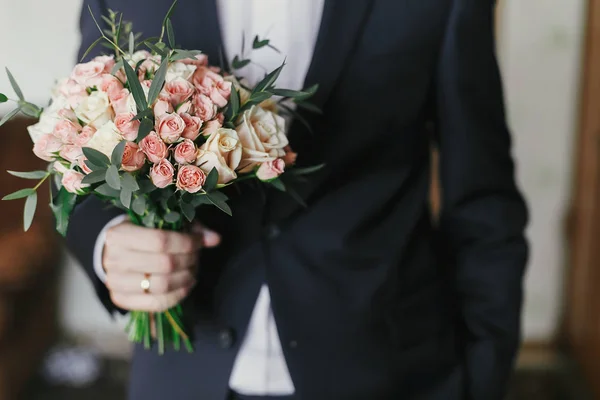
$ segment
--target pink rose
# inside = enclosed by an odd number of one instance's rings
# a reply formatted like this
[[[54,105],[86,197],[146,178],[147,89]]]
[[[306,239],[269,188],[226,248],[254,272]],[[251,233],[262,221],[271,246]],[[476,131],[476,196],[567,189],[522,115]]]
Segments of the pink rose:
[[[168,113],[173,113],[173,108],[170,102],[166,100],[159,100],[155,103],[154,108],[154,114],[156,118],[158,118]]]
[[[290,166],[295,164],[297,159],[297,153],[293,152],[290,146],[287,146],[283,149],[286,153],[283,157],[286,166]]]
[[[179,168],[176,185],[178,189],[191,193],[195,193],[201,190],[205,182],[206,178],[206,174],[199,168],[195,166],[191,165],[184,165]]]
[[[195,65],[199,67],[202,66],[207,66],[208,64],[208,56],[204,54],[197,54],[194,59],[190,58],[185,58],[187,59],[180,60],[183,64],[190,65]]]
[[[86,160],[87,162],[87,158],[84,156],[83,156],[79,158],[77,164],[86,175],[92,172],[92,171],[85,163]]]
[[[177,107],[177,112],[180,116],[181,115],[185,113],[190,113],[191,109],[192,109],[192,105],[191,101],[188,100]]]
[[[281,175],[284,171],[285,163],[283,159],[277,159],[275,160],[266,162],[260,165],[260,166],[256,173],[257,178],[263,181],[269,181],[274,179]]]
[[[82,182],[84,175],[80,173],[73,170],[67,170],[64,174],[62,180],[62,185],[68,192],[73,193],[77,193],[81,192],[83,188],[89,187],[89,184],[83,184]]]
[[[73,122],[78,124],[77,116],[76,115],[72,109],[65,108],[58,111],[58,116],[64,119],[66,119]]]
[[[192,96],[195,92],[194,87],[191,83],[186,80],[182,78],[176,78],[176,79],[166,83],[164,90],[168,97],[172,105],[175,106],[184,102]]]
[[[138,145],[132,142],[127,142],[123,153],[122,160],[122,169],[129,172],[136,171],[142,168],[145,162],[146,158],[145,154],[141,151]]]
[[[83,147],[92,138],[96,131],[97,130],[93,127],[89,125],[88,125],[83,128],[83,129],[78,135],[74,141],[74,144]]]
[[[153,165],[150,171],[150,178],[154,185],[158,188],[164,188],[173,183],[174,175],[174,167],[167,159],[163,159],[158,163]]]
[[[79,131],[83,128],[77,123],[75,123],[69,120],[60,120],[55,126],[53,132],[54,136],[58,138],[64,143],[73,143],[77,139]]]
[[[37,141],[34,145],[33,150],[34,154],[38,157],[46,161],[53,161],[56,156],[55,153],[59,152],[63,145],[63,144],[57,137],[52,134],[43,134]]]
[[[154,163],[158,163],[166,157],[168,153],[168,149],[164,142],[160,138],[155,132],[151,132],[150,134],[143,139],[139,144],[141,149],[146,155],[150,161]]]
[[[222,127],[222,123],[218,121],[220,120],[215,119],[208,122],[204,123],[202,133],[203,136],[210,136]]]
[[[102,71],[106,74],[109,74],[114,66],[115,64],[114,56],[109,56],[103,55],[105,56],[98,56],[96,57],[91,61],[103,63],[104,67],[104,71]]]
[[[67,102],[72,108],[76,108],[88,95],[86,91],[86,87],[84,85],[78,84],[74,79],[70,79],[59,87],[59,91],[63,96],[67,98]]]
[[[65,145],[67,146],[63,146],[59,153],[61,157],[70,162],[75,162],[82,156],[83,156],[82,148],[78,146],[74,145]]]
[[[181,136],[186,139],[194,140],[198,137],[200,133],[200,129],[202,125],[202,120],[198,117],[192,116],[188,114],[184,113],[185,114],[181,114],[181,117],[185,123],[186,126]]]
[[[212,101],[219,107],[225,107],[229,99],[231,92],[232,83],[225,81],[222,76],[206,67],[198,67],[193,76],[192,81],[197,88],[205,95],[209,96]]]
[[[100,85],[102,81],[101,75],[104,74],[105,67],[104,63],[95,61],[91,61],[89,62],[76,65],[70,77],[77,83],[86,87],[91,87]]]
[[[131,93],[127,89],[123,89],[119,91],[112,93],[112,97],[110,99],[111,104],[116,114],[120,114],[132,112],[134,113],[137,111],[135,101]]]
[[[167,143],[173,143],[177,141],[180,137],[186,127],[184,120],[177,114],[165,114],[160,117],[156,120],[155,127],[156,131],[161,138]]]
[[[203,94],[199,94],[194,97],[193,102],[194,107],[196,116],[200,117],[203,121],[207,121],[212,120],[215,116],[217,111],[217,107],[209,97]]]
[[[111,100],[119,95],[119,92],[123,89],[123,85],[119,79],[112,75],[108,74],[104,74],[102,77],[102,81],[100,85],[100,90],[107,93]]]
[[[222,113],[218,113],[220,114],[217,114],[216,118],[219,122],[222,125],[224,122],[224,114]]]
[[[55,161],[52,165],[52,168],[57,172],[61,174],[63,174],[69,169],[66,167],[60,162],[59,161]]]
[[[192,163],[196,161],[197,154],[198,152],[196,146],[193,141],[189,139],[185,139],[184,141],[178,144],[175,148],[174,153],[174,157],[177,163],[181,164]]]
[[[115,119],[114,122],[117,129],[123,136],[125,140],[133,141],[137,138],[140,125],[140,120],[131,121],[136,116],[132,113],[125,113],[123,114],[118,114]]]

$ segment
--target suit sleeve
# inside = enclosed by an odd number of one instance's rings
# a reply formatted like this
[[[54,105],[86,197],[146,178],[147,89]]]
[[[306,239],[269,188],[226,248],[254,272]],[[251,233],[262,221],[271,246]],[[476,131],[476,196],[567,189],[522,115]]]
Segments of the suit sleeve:
[[[494,12],[495,4],[493,0],[454,0],[439,61],[437,88],[438,129],[440,150],[440,172],[442,187],[442,209],[440,217],[440,232],[447,259],[455,267],[456,289],[459,296],[466,341],[465,364],[469,398],[479,400],[503,399],[520,339],[520,317],[522,302],[522,280],[528,253],[524,231],[527,221],[527,208],[515,182],[510,136],[506,125],[501,81],[495,54],[494,31]]]
[[[123,212],[109,205],[90,195],[85,201],[78,205],[70,219],[69,228],[67,234],[67,247],[84,268],[91,281],[100,300],[109,312],[121,311],[112,303],[106,287],[96,274],[94,266],[94,250],[97,238],[107,223]],[[80,27],[82,40],[78,56],[78,61],[89,46],[99,37],[100,33],[90,15],[88,5],[98,21],[102,21],[100,16],[106,14],[106,10],[102,0],[84,0],[80,20]],[[98,55],[103,47],[97,46],[87,57],[88,59]]]

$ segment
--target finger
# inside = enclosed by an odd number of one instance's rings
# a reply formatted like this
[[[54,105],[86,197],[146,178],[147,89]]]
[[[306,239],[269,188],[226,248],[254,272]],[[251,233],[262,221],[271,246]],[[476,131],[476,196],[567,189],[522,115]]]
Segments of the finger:
[[[163,295],[129,294],[111,292],[111,299],[114,304],[119,307],[126,310],[131,310],[151,312],[163,312],[179,304],[190,292],[191,288],[181,288],[177,290]]]
[[[106,247],[125,248],[138,251],[156,253],[168,253],[172,254],[191,253],[203,247],[203,238],[199,235],[191,235],[177,232],[141,227],[128,223],[124,223],[108,229],[106,237]]]
[[[183,254],[160,254],[144,252],[107,246],[104,251],[103,256],[103,266],[105,271],[160,274],[166,274],[196,266],[198,262],[198,252]]]
[[[199,223],[195,223],[192,227],[192,232],[202,236],[202,242],[203,246],[208,248],[215,247],[219,245],[221,241],[221,236],[216,232],[207,228]]]
[[[126,294],[145,294],[141,284],[143,280],[148,279],[150,282],[149,294],[154,295],[161,295],[192,286],[196,283],[195,279],[190,270],[183,270],[167,275],[151,275],[145,279],[145,274],[133,273],[107,273],[106,285],[111,292],[116,292]]]

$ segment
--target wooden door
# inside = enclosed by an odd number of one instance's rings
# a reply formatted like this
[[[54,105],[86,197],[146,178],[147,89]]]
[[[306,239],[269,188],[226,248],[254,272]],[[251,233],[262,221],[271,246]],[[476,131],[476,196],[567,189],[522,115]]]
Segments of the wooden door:
[[[572,202],[567,229],[567,239],[569,243],[567,302],[565,312],[564,340],[582,369],[589,384],[595,392],[596,398],[600,398],[600,0],[589,0],[584,66],[583,70],[580,124],[574,157],[575,163],[575,171]]]

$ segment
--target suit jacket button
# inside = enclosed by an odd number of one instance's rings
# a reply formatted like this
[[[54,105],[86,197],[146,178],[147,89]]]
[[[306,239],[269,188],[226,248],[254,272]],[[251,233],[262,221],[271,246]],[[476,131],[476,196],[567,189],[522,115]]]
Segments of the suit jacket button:
[[[280,236],[281,232],[280,228],[275,224],[272,224],[267,227],[267,237],[270,239],[274,239]]]
[[[294,340],[293,340],[289,342],[289,347],[293,349],[296,349],[298,346],[298,342]]]
[[[221,330],[218,335],[218,339],[220,347],[224,349],[228,349],[232,347],[234,343],[234,333],[232,329],[227,328]]]

